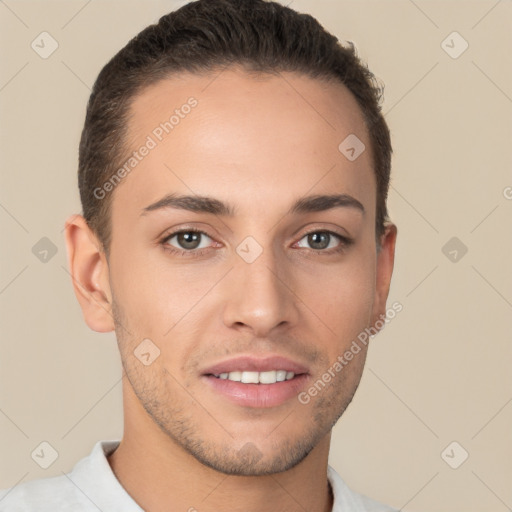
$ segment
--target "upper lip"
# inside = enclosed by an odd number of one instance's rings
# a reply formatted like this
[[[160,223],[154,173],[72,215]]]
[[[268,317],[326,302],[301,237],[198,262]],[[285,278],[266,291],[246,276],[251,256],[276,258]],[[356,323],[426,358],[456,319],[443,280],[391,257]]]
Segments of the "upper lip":
[[[218,375],[222,373],[229,373],[235,371],[243,371],[262,372],[274,370],[284,370],[298,374],[308,373],[308,369],[304,365],[281,356],[274,356],[261,357],[249,356],[240,356],[224,361],[215,364],[202,371],[202,375]]]

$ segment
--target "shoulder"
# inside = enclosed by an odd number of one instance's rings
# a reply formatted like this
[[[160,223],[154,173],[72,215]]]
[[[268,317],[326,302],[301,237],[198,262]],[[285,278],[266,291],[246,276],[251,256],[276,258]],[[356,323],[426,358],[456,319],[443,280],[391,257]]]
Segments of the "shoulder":
[[[71,506],[72,510],[76,510],[77,512],[88,511],[88,509],[81,507],[80,492],[66,475],[40,479],[18,484],[14,488],[0,490],[0,512],[47,512],[58,510],[63,510]]]
[[[332,488],[334,497],[334,502],[332,512],[392,512],[398,512],[397,510],[389,506],[383,504],[353,490],[347,485],[336,471],[330,466],[328,466],[328,478]]]
[[[97,512],[112,494],[118,502],[123,504],[125,510],[140,510],[131,501],[115,478],[109,466],[106,456],[119,445],[119,440],[97,441],[89,456],[88,455],[78,461],[71,472],[56,476],[20,483],[9,489],[0,489],[0,512],[55,512],[71,510],[75,512]]]

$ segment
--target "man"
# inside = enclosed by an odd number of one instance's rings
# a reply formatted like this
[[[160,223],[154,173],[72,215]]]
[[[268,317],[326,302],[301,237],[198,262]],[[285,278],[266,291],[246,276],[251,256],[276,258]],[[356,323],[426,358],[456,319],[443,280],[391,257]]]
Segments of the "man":
[[[122,440],[97,442],[90,456],[80,461],[70,474],[21,484],[3,496],[0,509],[7,511],[262,511],[362,512],[392,510],[348,488],[328,462],[331,430],[352,399],[361,378],[368,345],[360,333],[382,327],[393,266],[396,228],[387,218],[386,204],[391,154],[389,131],[379,109],[379,91],[370,72],[360,63],[351,46],[343,47],[312,18],[278,4],[259,0],[201,0],[182,7],[141,32],[102,69],[91,95],[80,146],[79,185],[84,215],[72,215],[65,224],[69,267],[86,324],[96,332],[116,331],[123,367],[124,434]]]

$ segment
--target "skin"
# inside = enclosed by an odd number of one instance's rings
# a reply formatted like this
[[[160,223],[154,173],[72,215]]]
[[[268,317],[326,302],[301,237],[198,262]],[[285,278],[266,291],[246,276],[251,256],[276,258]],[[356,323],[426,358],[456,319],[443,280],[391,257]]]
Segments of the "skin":
[[[204,76],[186,74],[161,81],[142,91],[133,102],[128,139],[131,152],[145,142],[147,135],[192,95],[199,103],[114,190],[112,209],[112,241],[108,261],[100,243],[81,216],[71,216],[65,225],[70,273],[87,325],[96,332],[116,331],[123,367],[124,435],[119,448],[107,459],[121,484],[144,510],[259,511],[270,506],[279,511],[329,511],[333,507],[326,476],[331,428],[349,404],[360,381],[366,355],[366,347],[306,406],[294,398],[274,407],[245,407],[231,402],[205,384],[200,372],[211,365],[238,355],[282,355],[308,367],[307,387],[317,381],[358,335],[385,313],[394,259],[396,227],[389,222],[378,252],[375,236],[376,185],[367,130],[355,99],[343,85],[323,82],[291,73],[256,77],[236,68]],[[231,204],[236,211],[232,217],[170,208],[140,214],[144,208],[170,193],[210,196]],[[288,214],[290,207],[300,196],[347,193],[363,204],[365,212],[349,207],[335,207],[324,211]],[[206,231],[198,257],[166,251],[164,247],[180,249],[177,236],[161,243],[163,236],[191,226]],[[337,148],[348,134],[356,134],[367,149],[352,163]],[[236,247],[249,235],[262,247],[262,254],[250,264],[237,254]],[[160,349],[160,355],[147,367],[133,353],[142,340],[148,338]],[[329,231],[354,239],[347,247],[333,235],[326,250],[306,236],[308,231]],[[325,254],[338,246],[343,250]]]

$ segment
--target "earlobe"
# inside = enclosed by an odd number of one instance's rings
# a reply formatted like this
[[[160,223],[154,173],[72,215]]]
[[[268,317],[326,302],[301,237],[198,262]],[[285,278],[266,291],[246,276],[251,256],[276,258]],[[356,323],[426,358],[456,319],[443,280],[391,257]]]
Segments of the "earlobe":
[[[378,320],[384,320],[386,313],[386,303],[389,292],[394,263],[395,249],[397,233],[397,227],[393,223],[389,222],[385,226],[385,231],[381,238],[381,249],[377,252],[376,273],[376,279],[375,298],[372,319],[372,326],[374,326]]]
[[[112,301],[109,279],[109,272],[107,260],[99,241],[88,225],[83,216],[79,215],[73,215],[66,220],[65,227],[65,237],[68,256],[68,264],[74,290],[82,311],[86,323],[93,330],[99,332],[109,332],[114,330],[114,324],[111,305]]]

